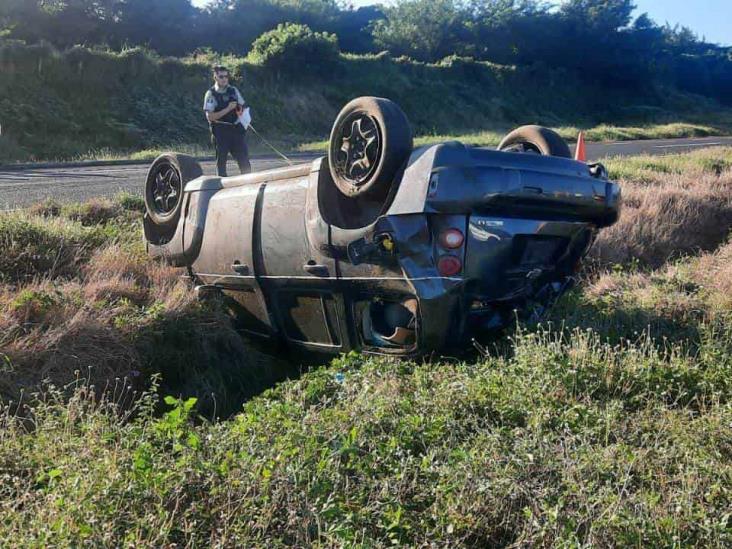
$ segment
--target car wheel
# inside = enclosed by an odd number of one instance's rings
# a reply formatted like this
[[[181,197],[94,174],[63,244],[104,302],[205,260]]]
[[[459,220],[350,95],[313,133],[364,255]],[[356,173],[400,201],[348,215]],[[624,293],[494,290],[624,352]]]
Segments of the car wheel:
[[[411,153],[413,144],[411,127],[405,114],[395,103],[387,99],[372,97],[359,97],[348,103],[340,112],[332,128],[329,144],[328,158],[331,175],[336,186],[345,196],[352,197],[361,196],[382,197],[386,196],[398,171],[406,161]]]
[[[510,152],[532,153],[567,158],[573,157],[567,144],[559,134],[548,128],[535,125],[526,125],[518,128],[506,135],[499,145],[498,150]]]
[[[193,158],[187,155],[172,153],[164,153],[154,160],[148,172],[145,187],[145,205],[148,216],[159,229],[164,231],[175,230],[180,216],[183,202],[183,190],[187,182],[199,177],[203,173],[199,163]]]

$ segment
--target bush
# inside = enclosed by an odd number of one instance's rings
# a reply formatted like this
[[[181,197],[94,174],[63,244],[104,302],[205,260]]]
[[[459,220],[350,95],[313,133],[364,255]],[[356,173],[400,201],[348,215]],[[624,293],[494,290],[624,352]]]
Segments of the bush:
[[[320,73],[329,71],[338,60],[340,52],[335,34],[313,32],[308,26],[290,23],[279,24],[276,29],[263,33],[253,44],[249,56],[252,61],[275,69],[300,73]]]

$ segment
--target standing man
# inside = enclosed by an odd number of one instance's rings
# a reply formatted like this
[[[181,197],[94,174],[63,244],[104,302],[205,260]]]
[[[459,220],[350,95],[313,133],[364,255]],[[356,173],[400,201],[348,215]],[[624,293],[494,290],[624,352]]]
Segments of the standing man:
[[[248,156],[248,150],[245,138],[247,129],[239,122],[239,113],[245,107],[245,103],[238,89],[229,84],[229,71],[223,66],[213,66],[214,85],[206,92],[204,100],[204,110],[211,129],[212,137],[216,149],[217,165],[217,174],[222,177],[226,176],[226,165],[229,152],[237,162],[242,174],[251,172],[251,166]]]

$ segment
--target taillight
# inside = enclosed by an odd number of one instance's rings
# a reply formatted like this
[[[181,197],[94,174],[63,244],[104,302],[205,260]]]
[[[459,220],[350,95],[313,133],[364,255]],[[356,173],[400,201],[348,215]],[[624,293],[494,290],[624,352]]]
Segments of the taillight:
[[[437,264],[438,269],[439,273],[443,276],[452,276],[458,274],[462,269],[462,264],[459,258],[455,256],[451,255],[444,255],[439,258]]]
[[[451,228],[445,230],[440,233],[439,238],[439,243],[443,248],[450,249],[455,249],[461,247],[464,241],[464,235],[459,229]]]

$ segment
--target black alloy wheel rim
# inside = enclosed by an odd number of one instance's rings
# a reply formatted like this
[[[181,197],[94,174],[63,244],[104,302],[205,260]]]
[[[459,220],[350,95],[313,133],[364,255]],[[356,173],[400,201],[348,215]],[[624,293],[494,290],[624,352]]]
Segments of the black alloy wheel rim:
[[[356,188],[362,186],[372,175],[378,166],[382,147],[382,136],[377,120],[365,113],[354,113],[343,122],[341,129],[333,145],[336,150],[335,168],[338,174]]]
[[[502,149],[506,152],[527,153],[531,154],[535,154],[542,155],[541,151],[534,145],[528,142],[518,142],[520,143],[515,143],[506,148]]]
[[[181,180],[177,169],[173,166],[169,164],[163,164],[156,172],[154,176],[153,187],[152,191],[154,208],[157,213],[163,215],[167,215],[174,211],[177,205],[181,192]]]

